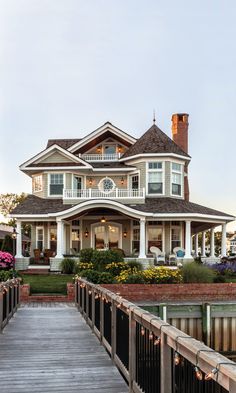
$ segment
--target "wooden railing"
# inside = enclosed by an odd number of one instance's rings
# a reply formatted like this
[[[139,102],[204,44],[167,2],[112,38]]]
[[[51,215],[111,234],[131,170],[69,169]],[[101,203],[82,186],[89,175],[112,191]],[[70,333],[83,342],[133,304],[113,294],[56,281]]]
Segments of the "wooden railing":
[[[0,283],[0,331],[4,328],[10,319],[14,314],[16,312],[20,302],[20,279],[14,278],[14,279],[3,282]]]
[[[214,393],[236,392],[236,364],[183,332],[143,309],[98,285],[91,284],[85,280],[78,278],[75,284],[75,301],[79,310],[93,331],[105,347],[112,359],[127,381],[130,392],[141,393],[181,393],[193,393],[197,392]]]
[[[116,161],[120,159],[121,155],[120,153],[115,153],[113,154],[83,154],[79,155],[83,160],[88,161],[94,162],[109,161]]]

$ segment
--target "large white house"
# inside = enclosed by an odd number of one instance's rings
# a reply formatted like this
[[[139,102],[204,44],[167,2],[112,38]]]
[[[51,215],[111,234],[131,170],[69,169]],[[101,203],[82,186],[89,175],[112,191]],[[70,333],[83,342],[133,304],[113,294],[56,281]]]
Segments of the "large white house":
[[[18,235],[16,260],[18,268],[27,268],[30,259],[22,257],[21,227],[23,222],[31,223],[32,227],[32,257],[36,249],[43,253],[46,249],[51,251],[50,265],[52,270],[57,270],[63,255],[89,247],[101,250],[112,248],[122,248],[126,256],[135,256],[144,261],[151,256],[150,247],[155,246],[162,250],[168,258],[175,247],[181,247],[185,249],[184,259],[191,260],[192,236],[195,235],[196,243],[198,233],[203,232],[202,253],[205,254],[205,232],[211,229],[211,257],[214,253],[214,228],[222,224],[222,255],[226,255],[226,224],[235,218],[227,214],[189,201],[188,168],[191,158],[188,154],[188,115],[184,113],[172,115],[172,140],[154,124],[138,139],[137,139],[108,122],[81,139],[63,139],[49,140],[45,149],[21,165],[19,169],[32,178],[32,193],[13,211],[12,216],[17,219],[17,231]]]

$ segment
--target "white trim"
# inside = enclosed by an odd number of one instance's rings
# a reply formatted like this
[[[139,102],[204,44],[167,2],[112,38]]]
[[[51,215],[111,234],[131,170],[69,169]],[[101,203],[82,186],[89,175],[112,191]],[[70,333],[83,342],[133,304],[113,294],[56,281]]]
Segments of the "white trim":
[[[72,167],[70,166],[54,166],[44,167],[40,167],[36,166],[38,167],[33,167],[21,168],[21,167],[19,168],[23,171],[30,171],[43,170],[50,171],[50,170],[54,172],[57,170],[72,170]],[[73,169],[92,169],[90,168],[91,167],[87,168],[83,166],[73,166]]]
[[[99,222],[97,222],[90,224],[90,231],[91,235],[90,242],[90,246],[95,249],[94,238],[94,228],[98,226],[104,226],[106,229],[110,224],[119,228],[119,233],[118,248],[122,248],[123,246],[123,236],[122,238],[123,229],[122,231],[123,224],[111,221],[104,223],[102,223],[98,221]],[[108,232],[105,228],[105,233],[104,244],[105,248],[103,249],[107,249],[106,246],[107,243],[108,245]]]
[[[119,160],[122,161],[134,160],[137,158],[143,158],[144,161],[146,158],[147,157],[152,157],[156,159],[157,159],[160,157],[172,157],[179,158],[186,161],[190,161],[191,159],[191,157],[184,156],[173,153],[144,153],[140,154],[137,154],[133,156],[122,158]]]
[[[130,171],[134,170],[134,167],[120,168],[112,168],[106,167],[108,168],[104,167],[106,168],[93,168],[91,169],[95,172],[108,172],[106,171],[113,172],[121,172],[122,174],[122,171]]]
[[[80,141],[68,148],[68,151],[73,152],[80,148],[86,144],[88,143],[99,135],[101,135],[107,131],[111,131],[114,135],[114,137],[118,135],[119,136],[130,143],[133,144],[135,143],[137,139],[127,134],[121,130],[110,123],[106,122],[105,124],[92,132],[85,137]]]
[[[151,198],[153,197],[155,198],[159,196],[165,196],[165,172],[166,168],[165,161],[155,160],[151,161],[147,161],[146,164],[146,196]],[[161,173],[162,175],[162,193],[148,193],[148,175],[150,172],[154,172]],[[149,169],[149,163],[153,163],[152,162],[156,163],[160,163],[162,164],[162,168],[160,169]]]
[[[87,167],[91,168],[91,165],[87,163],[80,158],[74,155],[67,150],[63,149],[63,148],[56,144],[53,144],[53,145],[39,153],[33,157],[22,164],[21,163],[20,168],[21,170],[28,169],[32,170],[26,166],[30,165],[30,164],[35,162],[41,158],[46,156],[46,157],[51,155],[54,151],[58,151],[64,155],[65,156],[70,158],[72,160],[70,161],[81,163],[84,165],[83,168],[87,166]],[[40,168],[38,167],[37,167],[38,169]]]
[[[183,198],[184,194],[184,165],[176,162],[171,161],[170,164],[170,180],[171,178],[170,185],[170,194],[172,197],[179,198]],[[176,183],[173,183],[173,174],[175,174],[180,175],[181,179],[181,184],[180,182],[181,190],[181,194],[179,195],[173,194],[172,191],[172,185]],[[173,162],[175,164],[179,164],[181,166],[181,170],[180,171],[174,170],[173,171],[172,166]]]
[[[45,236],[44,229],[44,225],[40,226],[36,226],[36,247],[34,248],[38,248],[38,240],[39,242],[38,235],[38,230],[42,230],[43,239],[42,242],[42,251],[45,247]]]

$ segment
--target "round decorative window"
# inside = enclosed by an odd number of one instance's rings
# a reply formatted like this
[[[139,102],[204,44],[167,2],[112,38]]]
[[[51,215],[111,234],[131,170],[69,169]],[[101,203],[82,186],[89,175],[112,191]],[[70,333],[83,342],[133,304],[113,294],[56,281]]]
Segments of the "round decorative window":
[[[110,178],[106,177],[107,178],[104,178],[100,181],[98,186],[100,191],[101,191],[108,194],[109,193],[113,191],[115,187],[115,185],[114,181]]]

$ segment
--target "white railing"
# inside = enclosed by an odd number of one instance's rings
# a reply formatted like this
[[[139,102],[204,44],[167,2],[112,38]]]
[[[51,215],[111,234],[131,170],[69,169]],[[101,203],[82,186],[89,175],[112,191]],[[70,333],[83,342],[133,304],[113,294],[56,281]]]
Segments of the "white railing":
[[[92,161],[96,162],[103,161],[118,161],[121,156],[121,154],[120,153],[117,153],[113,154],[81,154],[80,156],[83,160],[88,161]]]
[[[104,199],[124,199],[129,198],[127,199],[145,198],[145,190],[144,188],[140,189],[120,189],[116,188],[113,190],[109,192],[102,191],[98,189],[94,189],[90,188],[88,189],[75,190],[71,189],[64,189],[63,194],[63,199],[89,199],[93,198]]]

